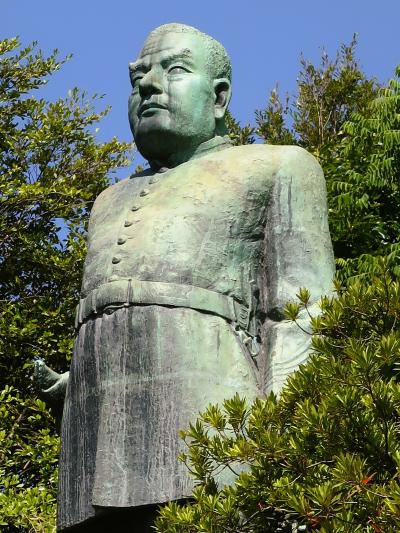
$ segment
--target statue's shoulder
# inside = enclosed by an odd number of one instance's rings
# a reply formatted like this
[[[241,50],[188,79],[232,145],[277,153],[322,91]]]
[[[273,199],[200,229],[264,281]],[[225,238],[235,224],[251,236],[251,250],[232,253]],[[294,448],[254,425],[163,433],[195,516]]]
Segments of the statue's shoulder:
[[[253,168],[258,168],[261,173],[266,172],[298,174],[321,171],[320,166],[315,157],[304,149],[298,146],[290,145],[249,144],[249,145],[236,146],[222,152],[226,159],[230,159],[233,164],[251,164]]]
[[[325,179],[321,168],[315,157],[304,149],[298,146],[257,144],[232,147],[220,153],[225,162],[224,170],[231,175],[233,179],[248,180],[257,186],[268,187],[281,186],[279,184],[290,183],[292,187],[309,190],[314,187],[324,190],[325,186]]]

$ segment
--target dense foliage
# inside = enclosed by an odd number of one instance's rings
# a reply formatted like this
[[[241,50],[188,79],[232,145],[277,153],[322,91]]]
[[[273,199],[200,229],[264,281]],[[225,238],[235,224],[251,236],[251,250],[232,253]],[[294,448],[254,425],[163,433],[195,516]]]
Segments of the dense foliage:
[[[31,380],[33,359],[43,357],[54,369],[65,370],[71,356],[74,314],[85,252],[84,233],[89,210],[95,198],[109,183],[108,172],[126,163],[130,147],[114,139],[106,143],[96,143],[94,127],[107,111],[94,112],[94,102],[76,89],[71,90],[67,98],[49,102],[37,95],[39,90],[65,61],[57,59],[57,52],[45,58],[33,45],[22,49],[16,39],[0,41],[0,527],[1,531],[51,531],[54,519],[58,439],[55,434],[53,420],[41,401],[35,398]]]
[[[370,269],[374,265],[373,257],[390,255],[393,259],[398,259],[400,236],[400,196],[399,192],[400,158],[399,148],[400,140],[400,93],[399,68],[395,78],[389,81],[388,85],[380,90],[377,96],[371,103],[366,114],[356,113],[343,126],[342,139],[335,157],[327,168],[330,206],[330,226],[334,241],[336,256],[343,259],[338,263],[342,270],[342,277],[356,274]]]

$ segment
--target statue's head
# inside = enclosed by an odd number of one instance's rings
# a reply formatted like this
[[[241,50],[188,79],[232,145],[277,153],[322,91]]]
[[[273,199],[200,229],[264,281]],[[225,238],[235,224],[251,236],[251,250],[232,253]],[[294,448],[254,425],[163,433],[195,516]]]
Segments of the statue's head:
[[[226,51],[221,44],[209,36],[192,27],[176,23],[160,26],[150,33],[137,60],[129,65],[132,90],[129,100],[129,120],[136,144],[141,154],[149,160],[165,163],[172,160],[185,160],[184,153],[189,154],[202,143],[226,132],[224,116],[231,96],[231,63]]]

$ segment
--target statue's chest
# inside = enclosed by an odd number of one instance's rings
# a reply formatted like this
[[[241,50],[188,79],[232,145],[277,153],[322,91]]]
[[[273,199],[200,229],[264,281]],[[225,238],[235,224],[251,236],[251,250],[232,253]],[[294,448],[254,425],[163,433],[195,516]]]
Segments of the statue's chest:
[[[268,192],[263,184],[251,178],[219,176],[205,172],[196,175],[180,173],[153,179],[139,187],[126,188],[112,205],[108,205],[103,219],[105,223],[96,225],[95,233],[106,234],[110,246],[116,243],[121,247],[144,249],[150,248],[164,250],[171,247],[194,247],[203,244],[205,240],[223,246],[230,238],[250,237],[253,232],[259,232],[265,217],[265,209],[268,199]],[[94,238],[91,245],[95,245]]]
[[[206,167],[195,172],[171,171],[166,175],[137,182],[133,180],[105,198],[92,219],[89,246],[85,267],[84,286],[96,284],[102,280],[114,277],[136,277],[140,279],[185,280],[196,275],[200,279],[216,279],[220,272],[226,272],[230,267],[234,273],[239,265],[250,262],[257,254],[257,250],[262,242],[270,188],[264,181],[251,176],[229,175],[223,172],[212,172]]]

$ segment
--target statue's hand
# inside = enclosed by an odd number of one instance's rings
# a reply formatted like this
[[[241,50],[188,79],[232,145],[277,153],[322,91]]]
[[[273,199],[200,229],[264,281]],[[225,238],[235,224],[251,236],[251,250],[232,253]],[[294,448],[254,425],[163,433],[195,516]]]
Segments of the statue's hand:
[[[61,407],[64,401],[69,376],[69,372],[67,372],[60,374],[54,371],[50,368],[41,360],[37,360],[34,364],[34,383],[41,398],[52,406],[58,405],[57,406]]]

